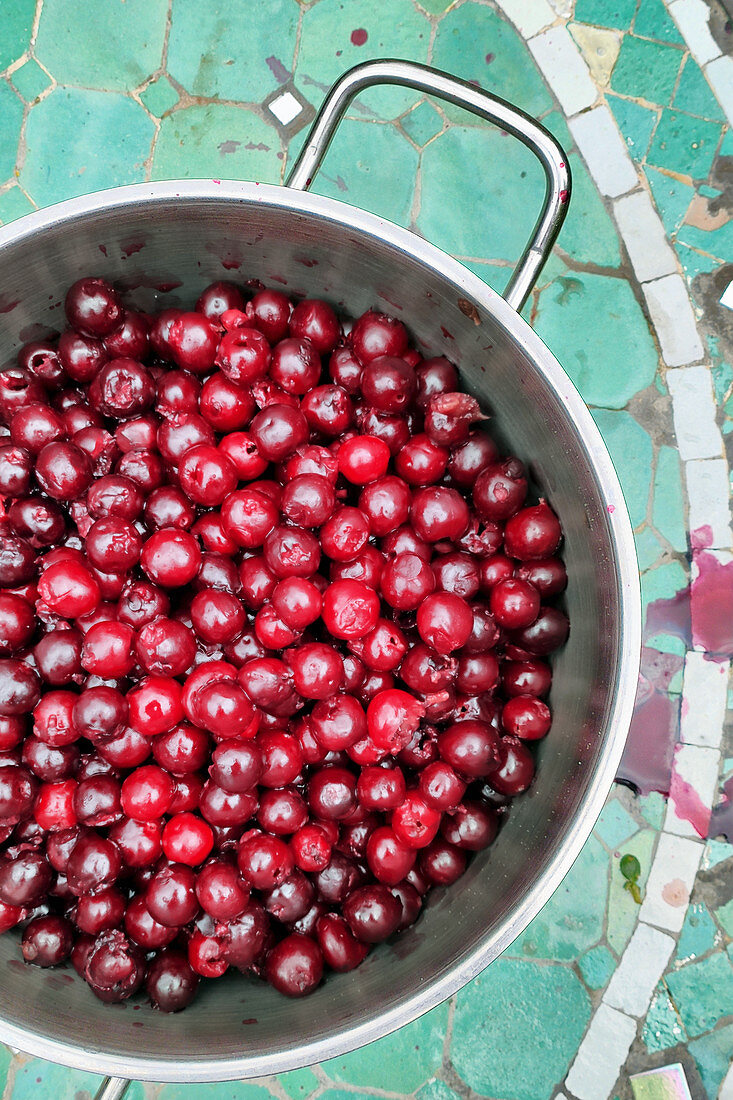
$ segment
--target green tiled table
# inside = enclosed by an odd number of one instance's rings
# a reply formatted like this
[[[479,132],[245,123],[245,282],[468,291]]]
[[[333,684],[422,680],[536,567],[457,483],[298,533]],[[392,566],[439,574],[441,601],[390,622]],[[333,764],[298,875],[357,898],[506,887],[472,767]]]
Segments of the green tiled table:
[[[733,141],[726,112],[733,110],[729,23],[695,0],[454,0],[93,0],[2,0],[0,7],[0,221],[93,189],[150,179],[212,177],[280,182],[328,85],[354,62],[391,55],[430,62],[515,102],[549,126],[569,152],[575,187],[570,217],[524,313],[569,372],[592,411],[618,467],[635,530],[647,620],[640,706],[631,738],[659,740],[667,754],[641,749],[650,773],[640,794],[618,785],[573,870],[540,915],[502,957],[451,1002],[373,1046],[320,1066],[252,1084],[132,1086],[132,1099],[190,1100],[378,1095],[438,1100],[471,1095],[513,1100],[628,1098],[641,1086],[632,1075],[670,1063],[682,1063],[694,1099],[733,1097],[733,899],[733,848],[719,832],[725,825],[723,786],[733,771],[733,754],[726,725],[728,660],[733,642],[725,623],[711,634],[700,603],[705,584],[733,611],[726,445],[733,418],[733,315],[719,300],[733,276]],[[317,189],[408,226],[453,254],[500,292],[533,222],[540,171],[522,146],[455,111],[393,89],[373,91],[354,105],[330,152]],[[99,1083],[94,1077],[0,1050],[5,1100],[83,1100]],[[618,869],[623,853],[638,857],[643,904],[637,906]],[[299,110],[284,126],[276,116],[288,91]],[[638,759],[628,759],[625,775],[638,778]],[[690,789],[697,798],[696,817],[687,809]]]

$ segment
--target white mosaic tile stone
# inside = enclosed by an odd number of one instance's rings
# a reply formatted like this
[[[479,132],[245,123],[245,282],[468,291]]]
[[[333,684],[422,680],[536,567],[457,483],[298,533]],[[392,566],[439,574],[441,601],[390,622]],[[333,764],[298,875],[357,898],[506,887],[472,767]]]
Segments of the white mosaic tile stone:
[[[610,111],[605,105],[601,105],[568,121],[569,128],[594,180],[602,194],[612,198],[617,197],[633,189],[638,183],[637,173]]]
[[[635,273],[640,282],[652,280],[677,271],[677,263],[675,255],[667,240],[663,225],[647,193],[643,191],[637,191],[616,200],[614,204],[615,216]]]
[[[637,1031],[637,1024],[632,1018],[607,1005],[602,1003],[595,1014],[578,1051],[565,1083],[566,1089],[578,1100],[599,1100],[608,1096],[617,1079]]]
[[[705,69],[705,73],[720,105],[723,109],[730,124],[733,125],[733,57],[727,56],[722,56],[708,63]]]
[[[587,67],[574,41],[564,26],[559,26],[550,29],[529,40],[528,45],[545,78],[555,94],[567,116],[571,116],[592,105],[598,97],[598,92],[591,78]]]
[[[498,0],[498,6],[514,24],[525,38],[531,37],[555,22],[556,15],[551,6],[544,0]]]
[[[692,888],[703,851],[703,843],[662,832],[660,836],[640,912],[640,919],[665,930],[673,932],[681,931]]]
[[[683,460],[718,457],[723,452],[723,440],[715,419],[716,410],[710,373],[703,365],[668,371],[666,379],[672,397],[675,432],[680,456]]]
[[[729,547],[733,541],[729,496],[729,472],[726,460],[721,459],[693,460],[686,463],[685,468],[689,514],[689,528],[692,546],[698,548],[712,548]]]
[[[692,308],[682,276],[678,274],[670,274],[658,280],[644,284],[643,289],[651,317],[656,330],[665,363],[672,368],[700,360],[704,353]]]
[[[677,941],[666,934],[641,922],[637,926],[603,997],[604,1003],[635,1017],[642,1017],[647,1011],[653,992],[662,976]]]
[[[720,745],[727,703],[727,692],[730,663],[707,660],[702,652],[688,651],[685,658],[680,725],[681,743],[717,749]]]
[[[715,41],[709,29],[710,8],[702,0],[674,0],[669,5],[668,10],[698,64],[702,65],[721,55],[721,50]]]
[[[664,826],[665,831],[690,838],[703,837],[707,834],[710,818],[709,811],[714,799],[717,784],[720,756],[717,749],[686,744],[676,745],[672,779]]]

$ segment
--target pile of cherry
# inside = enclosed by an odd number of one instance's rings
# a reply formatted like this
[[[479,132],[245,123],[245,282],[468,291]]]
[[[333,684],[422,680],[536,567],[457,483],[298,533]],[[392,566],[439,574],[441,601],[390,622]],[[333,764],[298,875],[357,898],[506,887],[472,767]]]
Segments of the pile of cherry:
[[[528,506],[526,472],[517,458],[501,458],[475,399],[459,392],[457,371],[445,358],[421,359],[400,321],[371,310],[344,328],[328,304],[261,288],[249,300],[231,283],[205,288],[193,313],[169,308],[154,316],[126,310],[112,285],[86,277],[70,287],[65,305],[69,328],[57,339],[25,345],[0,382],[0,932],[21,924],[23,957],[41,967],[70,961],[99,998],[118,1002],[144,986],[154,1005],[170,1012],[193,1000],[200,977],[217,978],[231,967],[262,977],[283,993],[299,997],[318,987],[325,968],[347,972],[360,964],[372,946],[415,922],[429,889],[457,881],[472,854],[492,843],[505,805],[530,785],[535,768],[528,744],[550,730],[548,654],[565,642],[569,623],[552,601],[566,586],[559,521],[545,502]]]

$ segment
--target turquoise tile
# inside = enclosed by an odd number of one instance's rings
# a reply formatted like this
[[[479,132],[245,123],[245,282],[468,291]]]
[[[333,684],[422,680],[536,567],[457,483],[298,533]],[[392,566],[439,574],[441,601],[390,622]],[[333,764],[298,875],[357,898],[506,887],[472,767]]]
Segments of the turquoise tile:
[[[443,129],[444,123],[443,118],[432,104],[426,101],[420,104],[401,119],[402,127],[414,142],[419,146],[423,146]]]
[[[665,549],[659,539],[649,527],[645,526],[641,530],[634,533],[639,568],[642,572],[654,566],[659,560]]]
[[[157,1095],[156,1100],[272,1100],[272,1095],[267,1089],[253,1083],[242,1081],[232,1081],[209,1084],[194,1084],[186,1083],[165,1085]]]
[[[698,115],[710,120],[725,122],[725,116],[699,67],[692,57],[688,56],[685,62],[680,81],[672,102],[674,106],[690,114]]]
[[[8,1047],[3,1044],[0,1044],[0,1087],[4,1088],[7,1077],[13,1058],[12,1053]]]
[[[575,974],[561,965],[542,965],[529,960],[500,958],[458,994],[451,1045],[451,1062],[462,1081],[480,1095],[516,1100],[548,1100],[567,1070],[589,1021],[591,1010],[589,998]],[[528,1073],[528,1058],[533,1051],[531,1069]]]
[[[170,110],[179,100],[179,95],[166,75],[164,75],[150,84],[141,94],[140,98],[148,110],[156,117],[161,117],[165,112]]]
[[[426,238],[449,252],[468,257],[517,261],[532,233],[543,191],[542,170],[530,152],[510,137],[493,130],[454,126],[442,134],[426,147],[421,156],[422,196],[417,222],[419,230]],[[476,195],[476,181],[484,178],[484,165],[491,165],[491,182]],[[475,216],[478,205],[480,217]]]
[[[3,0],[2,7],[2,34],[0,34],[0,72],[17,59],[25,52],[29,44],[36,8],[36,0]]]
[[[412,1093],[433,1076],[441,1066],[449,1004],[445,1003],[398,1031],[350,1054],[324,1062],[321,1068],[333,1081],[354,1086],[387,1089],[393,1092]]]
[[[678,940],[676,955],[678,961],[687,962],[710,951],[715,946],[716,926],[705,905],[701,903],[692,903],[687,910],[683,927]]]
[[[102,90],[122,91],[134,88],[148,78],[161,64],[168,6],[167,0],[108,0],[104,3],[80,4],[75,0],[44,0],[35,48],[35,55],[60,84],[89,86]]]
[[[51,79],[34,58],[30,58],[19,68],[12,73],[11,80],[14,86],[27,103],[31,103],[41,95],[52,83]]]
[[[634,394],[651,383],[657,370],[657,352],[641,309],[628,282],[624,279],[582,272],[574,272],[560,277],[540,293],[535,328],[558,358],[580,391],[585,401],[594,406],[622,409]],[[598,324],[602,324],[603,337],[599,338]]]
[[[651,603],[659,599],[670,599],[687,586],[687,575],[678,561],[671,561],[660,565],[644,573],[641,578],[642,602],[644,610]]]
[[[720,156],[733,156],[733,131],[729,127],[725,133],[723,140],[720,147]]]
[[[593,263],[601,267],[619,267],[621,260],[619,241],[615,227],[579,155],[570,151],[568,159],[572,174],[572,194],[569,211],[557,242],[559,248],[576,261]]]
[[[623,95],[638,96],[641,89],[648,89],[643,97],[662,106],[670,103],[683,56],[682,50],[627,35],[623,39],[618,57],[613,69],[610,85],[612,90]]]
[[[733,1059],[733,1025],[728,1025],[689,1043],[689,1049],[698,1067],[704,1088],[710,1097],[716,1097]]]
[[[144,163],[149,153],[155,126],[141,107],[131,99],[114,93],[57,87],[46,98],[30,109],[25,131],[27,152],[21,175],[21,183],[37,203],[45,205],[67,198],[107,187],[140,181],[144,175]],[[54,157],[48,160],[48,134],[54,134]],[[95,154],[102,147],[104,151],[103,158]],[[108,139],[114,133],[114,142]]]
[[[598,942],[602,935],[607,896],[609,857],[600,844],[592,835],[584,846],[571,870],[540,912],[508,949],[512,956],[569,961]]]
[[[667,446],[661,446],[658,455],[653,490],[652,522],[659,533],[663,535],[677,551],[687,552],[687,540],[683,506],[684,496],[679,455],[677,449]]]
[[[209,178],[255,180],[262,182],[278,182],[280,175],[280,162],[277,155],[280,150],[280,139],[276,131],[251,112],[240,107],[212,103],[192,106],[172,113],[162,120],[153,158],[152,175],[154,179],[187,178]]]
[[[6,82],[0,80],[0,133],[2,137],[0,144],[0,180],[5,180],[13,174],[16,162],[17,150],[23,116],[23,105],[19,97]]]
[[[701,273],[708,273],[717,269],[721,263],[721,259],[702,254],[697,250],[675,242],[675,249],[686,276],[689,280],[693,280]]]
[[[316,180],[313,189],[319,193],[371,211],[401,224],[408,223],[412,205],[419,154],[394,125],[348,119],[341,124],[331,145],[324,166]],[[400,163],[400,171],[395,173],[394,164]]]
[[[642,161],[646,154],[657,119],[657,112],[641,105],[630,99],[623,99],[617,96],[609,94],[606,101],[610,107],[622,134],[630,155],[632,159],[638,162]]]
[[[86,1095],[94,1096],[102,1081],[101,1077],[38,1059],[32,1059],[17,1067],[12,1088],[7,1100],[39,1100],[52,1097],[56,1100],[78,1100]],[[130,1087],[125,1095],[126,1100],[144,1100],[143,1084],[136,1082]]]
[[[616,966],[616,959],[606,945],[600,944],[579,957],[578,964],[583,979],[588,987],[593,990],[604,989],[611,977]]]
[[[299,8],[295,0],[267,0],[267,19],[252,18],[252,6],[249,0],[227,0],[226,6],[216,3],[201,4],[200,0],[173,0],[167,67],[168,73],[193,95],[258,103],[279,86],[278,63],[288,72],[291,68],[297,28]]]
[[[645,171],[656,206],[659,212],[668,235],[673,235],[683,222],[690,204],[696,193],[693,187],[667,174],[647,166]]]
[[[0,222],[7,224],[32,211],[34,207],[29,201],[19,186],[13,185],[8,189],[0,194]]]
[[[541,115],[553,107],[553,102],[522,38],[507,21],[489,7],[468,2],[448,13],[438,25],[433,51],[433,64],[502,97],[519,106],[533,116]],[[457,108],[447,107],[446,114],[462,123],[467,117]]]
[[[607,912],[606,938],[610,947],[617,955],[621,955],[638,923],[639,915],[639,907],[625,887],[625,881],[618,870],[619,859],[613,858]],[[651,865],[655,846],[657,841],[657,831],[642,830],[623,845],[622,854],[630,854],[637,858],[641,867],[639,886],[643,894]]]
[[[663,0],[640,0],[633,28],[635,34],[652,39],[678,44],[684,46],[684,40],[678,31],[673,21],[666,10]]]
[[[685,1027],[689,1035],[696,1036],[715,1027],[719,1020],[733,1014],[733,966],[724,954],[716,954],[697,962],[690,963],[679,970],[668,974],[666,981]]]
[[[574,15],[575,20],[600,26],[623,30],[628,29],[635,12],[637,0],[576,0]]]
[[[661,829],[666,810],[666,800],[662,795],[657,792],[653,792],[648,795],[639,797],[639,808],[642,815],[646,821],[656,829]]]
[[[707,178],[720,138],[722,128],[719,124],[695,118],[677,110],[664,109],[647,155],[648,162],[657,167],[669,169],[697,179]]]
[[[683,225],[677,235],[677,243],[704,251],[720,258],[724,261],[728,261],[733,253],[733,218],[725,224],[716,229],[705,230],[689,225]]]
[[[733,844],[724,841],[712,840],[708,840],[706,844],[705,853],[703,860],[703,865],[706,869],[715,867],[720,863],[732,858],[733,856]]]
[[[434,1080],[429,1082],[418,1091],[416,1095],[416,1100],[459,1100],[459,1095],[442,1081]]]
[[[612,851],[639,830],[639,826],[627,811],[616,798],[610,798],[604,807],[593,830]]]
[[[643,1025],[642,1034],[642,1039],[648,1051],[652,1053],[664,1050],[686,1041],[686,1034],[664,984],[660,984],[654,994]]]
[[[280,1075],[276,1078],[280,1085],[293,1100],[304,1100],[312,1094],[320,1085],[320,1081],[309,1067]]]
[[[396,57],[423,62],[427,60],[431,28],[427,18],[408,0],[383,0],[379,5],[370,0],[350,0],[347,7],[342,0],[321,0],[304,11],[295,78],[299,87],[316,85],[324,90],[347,70],[358,63],[381,57]],[[352,113],[362,107],[379,118],[394,119],[416,101],[416,93],[400,89],[379,88],[362,95]]]
[[[732,898],[724,904],[719,906],[715,910],[715,915],[719,923],[723,929],[729,936],[733,937],[733,898]]]
[[[649,436],[633,417],[626,411],[591,410],[619,475],[633,526],[639,525],[646,517],[651,477],[652,445]],[[635,455],[634,463],[628,463],[628,455]]]

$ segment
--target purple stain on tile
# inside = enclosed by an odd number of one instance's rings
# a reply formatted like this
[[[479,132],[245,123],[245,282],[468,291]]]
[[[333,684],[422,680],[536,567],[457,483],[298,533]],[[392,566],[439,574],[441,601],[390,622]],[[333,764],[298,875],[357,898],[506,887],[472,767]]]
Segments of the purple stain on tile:
[[[733,843],[733,776],[724,785],[723,789],[724,795],[723,800],[712,810],[708,832],[709,838],[713,839],[722,835],[729,843]]]
[[[679,707],[664,691],[658,690],[642,672],[639,681],[634,711],[627,741],[617,775],[617,779],[645,795],[655,791],[665,795],[669,793],[672,775],[673,751],[679,734]]]
[[[287,83],[291,76],[291,74],[280,60],[274,56],[269,56],[265,61],[276,80],[281,84]]]
[[[711,553],[702,551],[694,553],[694,560],[699,574],[691,584],[692,643],[712,653],[730,653],[733,649],[733,562],[722,563]]]
[[[133,239],[126,242],[121,242],[120,247],[121,251],[126,258],[141,251],[145,246],[145,242],[138,239]]]
[[[692,636],[691,613],[691,600],[690,591],[687,587],[682,589],[669,598],[661,598],[650,603],[647,608],[644,634],[647,639],[659,634],[668,634],[679,638],[689,647]]]
[[[489,64],[495,59],[495,54],[491,52],[490,52],[485,55],[485,61],[488,65]]]
[[[352,31],[350,37],[351,43],[355,46],[362,46],[368,41],[368,32],[363,28],[357,28]]]
[[[713,544],[713,531],[711,525],[704,525],[690,532],[690,536],[691,546],[693,550],[698,550],[710,548]]]
[[[218,147],[219,151],[222,156],[234,153],[239,149],[242,143],[240,141],[232,140],[227,140],[220,143]]]
[[[244,147],[247,150],[269,151],[271,147],[263,143],[259,143],[247,142]],[[216,182],[221,182],[219,181],[213,181]],[[255,181],[256,183],[259,181]]]

